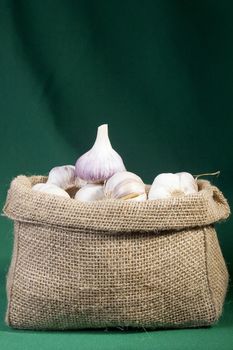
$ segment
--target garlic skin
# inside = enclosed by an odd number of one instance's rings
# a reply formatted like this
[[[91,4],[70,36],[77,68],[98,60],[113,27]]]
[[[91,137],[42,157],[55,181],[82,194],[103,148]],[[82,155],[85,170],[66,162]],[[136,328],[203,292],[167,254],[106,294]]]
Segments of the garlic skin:
[[[75,167],[72,165],[66,165],[64,166],[57,166],[50,170],[48,177],[47,183],[56,185],[57,186],[63,189],[67,189],[71,187],[75,186]]]
[[[104,194],[103,187],[102,185],[94,184],[88,184],[84,186],[77,191],[75,196],[74,199],[77,200],[86,202],[95,201],[96,201],[104,199]]]
[[[104,124],[98,127],[97,136],[94,144],[92,148],[78,159],[75,166],[75,176],[90,183],[101,183],[110,178],[114,174],[121,171],[125,171],[125,167],[121,157],[112,147],[108,135],[108,124]]]
[[[128,199],[125,200],[127,201],[134,201],[138,202],[145,201],[147,200],[147,196],[146,193],[144,194],[142,194],[132,198]]]
[[[53,194],[58,196],[67,197],[65,198],[70,198],[69,194],[64,190],[57,186],[53,184],[47,183],[38,183],[32,187],[32,191],[33,190],[46,193]]]
[[[120,172],[115,174],[105,183],[104,188],[104,193],[107,198],[119,199],[128,200],[146,200],[146,196],[145,185],[141,179],[140,177],[135,174],[130,172],[124,171],[125,172]],[[138,198],[136,197],[141,196],[143,197]]]
[[[81,188],[88,184],[88,182],[87,181],[82,179],[78,177],[75,177],[75,186],[79,188]]]
[[[180,186],[182,191],[186,194],[192,194],[198,192],[198,187],[196,179],[189,173],[187,172],[180,172],[176,174],[179,176],[180,182]]]
[[[149,191],[148,196],[148,200],[153,200],[173,197],[191,194],[198,192],[198,188],[197,183],[193,176],[189,173],[185,172],[178,173],[164,173],[157,176],[154,180]]]

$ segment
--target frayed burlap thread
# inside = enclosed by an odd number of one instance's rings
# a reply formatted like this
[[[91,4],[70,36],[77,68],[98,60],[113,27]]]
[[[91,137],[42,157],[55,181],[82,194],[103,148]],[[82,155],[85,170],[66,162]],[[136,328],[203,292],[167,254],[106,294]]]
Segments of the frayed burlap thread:
[[[85,203],[31,190],[33,184],[46,181],[45,177],[36,176],[30,177],[20,176],[12,181],[4,209],[4,214],[14,220],[14,231],[15,235],[13,255],[7,281],[8,307],[6,317],[7,324],[15,328],[28,329],[71,329],[127,326],[153,329],[161,327],[171,327],[175,328],[205,326],[215,323],[221,314],[228,283],[228,274],[215,231],[214,223],[227,218],[231,212],[227,202],[221,192],[207,181],[198,180],[199,191],[197,194],[156,201],[136,202],[115,201],[109,200],[99,202]]]

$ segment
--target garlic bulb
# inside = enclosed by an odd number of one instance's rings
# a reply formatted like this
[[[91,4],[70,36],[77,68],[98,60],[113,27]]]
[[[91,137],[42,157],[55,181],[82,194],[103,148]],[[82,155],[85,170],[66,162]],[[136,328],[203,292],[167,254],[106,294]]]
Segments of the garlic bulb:
[[[124,171],[125,172],[120,172],[115,174],[105,183],[104,190],[105,196],[108,198],[118,199],[131,200],[146,200],[145,184],[143,182],[140,177],[135,174],[130,172]],[[140,198],[138,197],[141,196]]]
[[[63,189],[67,189],[74,186],[75,184],[75,167],[71,165],[66,165],[64,166],[58,166],[53,168],[49,173],[47,183],[56,185],[57,186]]]
[[[69,194],[64,190],[57,186],[53,184],[45,183],[38,183],[31,188],[36,191],[43,192],[56,195],[61,196],[68,198],[70,198]]]
[[[105,124],[98,127],[97,135],[96,140],[92,148],[78,159],[75,166],[75,176],[90,183],[102,183],[113,175],[117,172],[124,171],[125,167],[122,159],[117,152],[113,150],[108,135],[108,126],[109,125]]]
[[[93,201],[102,200],[104,197],[103,186],[98,184],[87,184],[77,191],[74,199],[77,200],[89,202],[89,201]]]
[[[159,175],[155,178],[151,187],[149,191],[148,198],[150,200],[166,198],[184,195],[191,194],[198,192],[198,188],[196,180],[194,179],[192,175],[186,172],[181,172],[179,173],[164,173]]]

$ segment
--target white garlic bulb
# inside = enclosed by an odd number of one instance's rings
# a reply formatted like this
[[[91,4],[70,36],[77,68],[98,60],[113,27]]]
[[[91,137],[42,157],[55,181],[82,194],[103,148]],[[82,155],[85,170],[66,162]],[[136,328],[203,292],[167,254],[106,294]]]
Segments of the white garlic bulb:
[[[157,176],[154,180],[149,191],[148,198],[150,200],[152,200],[173,197],[183,195],[192,194],[198,192],[198,188],[197,183],[193,176],[189,173],[185,172],[181,172],[179,173],[164,173]]]
[[[57,186],[63,189],[67,189],[71,187],[75,186],[75,167],[72,165],[66,165],[64,166],[57,166],[50,170],[48,177],[47,183],[56,185]]]
[[[70,198],[69,194],[64,190],[57,186],[53,184],[47,183],[38,183],[31,188],[36,191],[43,192],[56,195],[61,196],[68,198]]]
[[[76,200],[85,201],[85,202],[101,200],[104,198],[103,186],[98,184],[88,184],[84,186],[77,191],[74,199]]]
[[[139,176],[135,174],[130,172],[125,171],[114,174],[105,184],[104,187],[104,192],[106,197],[115,199],[134,200],[146,200],[146,196],[145,185]]]
[[[75,176],[81,179],[85,180],[89,183],[102,183],[113,175],[117,172],[124,171],[125,167],[121,157],[112,147],[108,135],[108,126],[109,125],[105,124],[98,127],[97,135],[96,140],[92,148],[78,159],[75,166]]]

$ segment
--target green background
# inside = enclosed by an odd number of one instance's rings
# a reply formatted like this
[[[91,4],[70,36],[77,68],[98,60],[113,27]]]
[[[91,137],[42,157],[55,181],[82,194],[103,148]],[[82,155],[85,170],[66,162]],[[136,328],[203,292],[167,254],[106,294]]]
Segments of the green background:
[[[195,174],[220,170],[220,177],[211,179],[224,193],[232,206],[233,202],[232,177],[233,115],[233,1],[140,1],[136,0],[112,1],[72,1],[0,0],[0,206],[4,204],[7,189],[13,177],[19,174],[47,174],[50,168],[57,165],[74,164],[75,160],[93,144],[97,126],[108,122],[112,144],[124,159],[127,169],[138,174],[149,184],[158,173],[185,171]],[[13,240],[12,222],[1,216],[0,223],[0,349],[64,349],[182,349],[233,349],[233,304],[230,290],[224,308],[224,314],[217,326],[211,328],[187,330],[168,330],[149,332],[111,330],[63,332],[40,332],[11,330],[3,324],[6,306],[5,279],[10,260]],[[233,223],[230,219],[217,226],[220,243],[231,275],[233,271]]]

